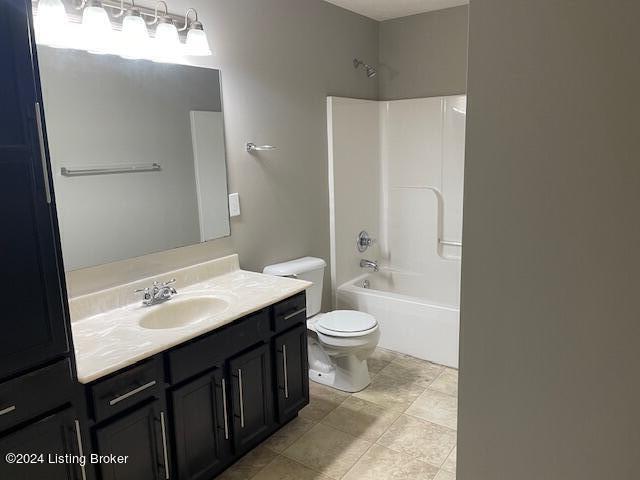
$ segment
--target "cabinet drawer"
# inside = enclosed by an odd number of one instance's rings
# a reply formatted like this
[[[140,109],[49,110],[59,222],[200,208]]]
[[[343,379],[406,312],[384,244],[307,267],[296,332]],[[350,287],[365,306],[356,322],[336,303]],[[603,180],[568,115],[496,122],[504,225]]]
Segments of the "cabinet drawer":
[[[0,384],[0,431],[4,430],[36,416],[63,405],[71,400],[73,393],[73,384],[70,361],[66,359],[52,365],[21,376],[13,380]]]
[[[154,358],[115,375],[90,386],[90,392],[93,408],[94,420],[100,421],[150,398],[158,397],[161,391],[163,377],[161,357]]]
[[[273,331],[278,332],[283,331],[299,323],[306,322],[306,298],[305,291],[277,304],[273,308]]]
[[[168,357],[169,374],[170,382],[175,384],[194,376],[222,363],[231,356],[270,337],[270,331],[268,310],[261,310],[235,323],[226,326],[188,344],[177,348],[167,353]]]

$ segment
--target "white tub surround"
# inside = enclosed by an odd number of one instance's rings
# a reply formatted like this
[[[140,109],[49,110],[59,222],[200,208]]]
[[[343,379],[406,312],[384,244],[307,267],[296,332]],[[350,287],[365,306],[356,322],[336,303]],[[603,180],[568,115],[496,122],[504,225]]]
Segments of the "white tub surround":
[[[466,95],[377,102],[330,97],[328,101],[328,162],[330,199],[332,286],[336,308],[355,309],[372,314],[380,324],[382,347],[446,365],[457,366],[462,239],[462,212],[466,109]],[[363,253],[355,248],[355,239],[362,229],[378,241]],[[362,278],[366,271],[358,266],[363,259],[376,261],[382,272]],[[362,285],[366,277],[369,288]]]
[[[305,290],[311,283],[299,280],[265,275],[240,269],[237,254],[225,257],[91,294],[69,299],[72,322],[72,329],[77,366],[78,380],[82,383],[88,383],[177,345],[223,326],[251,313]],[[226,303],[223,309],[211,315],[175,328],[159,329],[143,328],[139,323],[143,317],[153,311],[173,302],[177,303],[196,297],[212,297]],[[142,305],[140,294],[135,294],[134,290],[150,286],[154,280],[165,281],[175,277],[178,294],[164,304],[147,307]]]

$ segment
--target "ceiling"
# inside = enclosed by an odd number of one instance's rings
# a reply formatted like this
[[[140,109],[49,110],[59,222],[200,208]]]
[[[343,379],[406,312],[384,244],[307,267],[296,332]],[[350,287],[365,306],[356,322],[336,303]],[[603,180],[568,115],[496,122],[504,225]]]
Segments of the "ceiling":
[[[324,0],[344,8],[379,21],[411,15],[468,4],[470,0]]]

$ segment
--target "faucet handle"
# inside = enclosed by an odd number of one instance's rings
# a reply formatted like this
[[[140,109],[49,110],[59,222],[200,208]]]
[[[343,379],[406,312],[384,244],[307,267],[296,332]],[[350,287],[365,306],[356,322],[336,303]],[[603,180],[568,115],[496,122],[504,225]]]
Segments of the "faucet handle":
[[[143,293],[143,299],[145,300],[149,300],[151,297],[151,295],[149,287],[145,287],[147,288],[138,289],[134,290],[134,293]]]

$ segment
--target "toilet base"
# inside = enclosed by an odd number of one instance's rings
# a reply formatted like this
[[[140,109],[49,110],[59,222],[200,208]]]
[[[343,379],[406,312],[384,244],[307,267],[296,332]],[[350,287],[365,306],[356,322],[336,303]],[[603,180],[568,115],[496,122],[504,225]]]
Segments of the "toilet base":
[[[311,368],[309,370],[309,379],[317,383],[329,386],[336,389],[350,393],[354,393],[362,390],[368,386],[371,381],[366,360],[360,360],[354,354],[332,358],[333,363],[327,371],[316,370]]]

